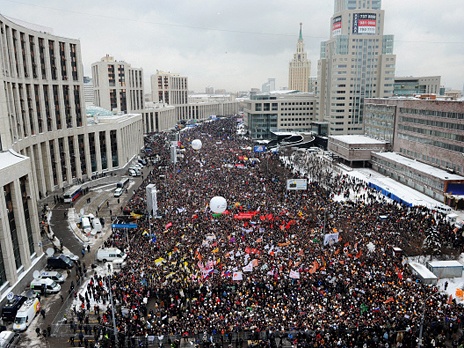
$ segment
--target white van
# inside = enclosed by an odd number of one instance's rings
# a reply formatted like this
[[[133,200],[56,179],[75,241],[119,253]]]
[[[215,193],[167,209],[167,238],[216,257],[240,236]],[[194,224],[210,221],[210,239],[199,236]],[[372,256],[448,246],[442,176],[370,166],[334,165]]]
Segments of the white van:
[[[118,248],[110,247],[112,248],[102,248],[98,249],[96,257],[98,261],[106,262],[115,260],[118,259],[126,260],[124,259],[128,256]]]
[[[17,334],[14,333],[14,332],[7,330],[0,332],[0,348],[7,348],[12,347]]]
[[[59,272],[55,271],[45,271],[41,273],[39,277],[42,279],[50,279],[56,282],[57,283],[64,283],[65,279],[63,275]]]
[[[29,326],[36,315],[40,310],[40,302],[38,298],[34,298],[26,301],[17,312],[15,319],[13,323],[13,331],[25,331]]]
[[[38,278],[33,280],[30,284],[30,289],[36,292],[40,292],[42,291],[42,287],[45,286],[45,290],[47,294],[52,294],[57,293],[61,290],[61,286],[54,281],[54,280],[47,278]]]
[[[436,205],[431,209],[444,214],[448,214],[452,213],[452,211],[451,207],[445,205],[439,204],[441,205]]]
[[[92,224],[93,230],[97,233],[101,233],[102,231],[102,225],[100,219],[98,217],[94,217],[96,218],[92,219]]]
[[[85,234],[91,232],[92,227],[91,226],[90,221],[88,217],[82,217],[81,220],[81,227]]]

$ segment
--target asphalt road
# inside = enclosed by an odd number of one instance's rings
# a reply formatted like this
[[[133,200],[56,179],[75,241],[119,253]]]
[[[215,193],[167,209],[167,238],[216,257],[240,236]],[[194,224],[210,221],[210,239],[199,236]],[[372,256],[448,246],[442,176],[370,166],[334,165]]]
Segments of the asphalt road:
[[[47,238],[43,241],[44,251],[54,245],[59,246],[61,241],[64,247],[79,257],[81,262],[85,262],[88,268],[95,260],[96,250],[111,233],[111,222],[110,213],[117,215],[121,208],[132,197],[132,191],[139,187],[143,178],[150,169],[144,168],[144,175],[140,177],[131,177],[128,189],[121,197],[115,198],[113,194],[116,184],[124,176],[120,175],[103,177],[83,184],[90,191],[72,204],[68,203],[60,203],[58,198],[62,196],[62,190],[52,193],[48,198],[40,202],[41,207],[48,203],[51,215],[49,221],[50,229],[56,237],[53,241]],[[63,319],[63,314],[70,310],[73,299],[69,294],[71,281],[76,282],[76,271],[74,267],[61,287],[61,293],[41,297],[41,305],[45,310],[45,318],[39,313],[25,332],[19,334],[14,347],[28,348],[43,347],[60,348],[70,346],[68,334],[61,332],[63,327],[54,324],[58,321]],[[105,223],[102,233],[95,236],[83,234],[71,220],[82,210],[86,214],[92,213],[104,219]],[[42,332],[50,326],[51,336],[45,338]],[[90,253],[81,254],[82,248],[90,245]],[[37,336],[36,329],[40,330],[41,334]]]

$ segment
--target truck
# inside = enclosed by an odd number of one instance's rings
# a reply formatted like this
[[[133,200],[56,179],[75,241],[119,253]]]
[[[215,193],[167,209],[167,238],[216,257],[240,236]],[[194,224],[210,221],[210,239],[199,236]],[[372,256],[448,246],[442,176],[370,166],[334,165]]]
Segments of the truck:
[[[12,294],[7,296],[7,302],[2,308],[1,316],[4,321],[6,321],[10,322],[14,320],[16,316],[17,311],[20,309],[23,304],[27,299],[27,297],[20,295],[16,295]]]
[[[28,328],[32,321],[40,310],[41,306],[40,307],[40,302],[38,298],[34,298],[26,301],[17,312],[13,324],[13,331],[24,331]]]

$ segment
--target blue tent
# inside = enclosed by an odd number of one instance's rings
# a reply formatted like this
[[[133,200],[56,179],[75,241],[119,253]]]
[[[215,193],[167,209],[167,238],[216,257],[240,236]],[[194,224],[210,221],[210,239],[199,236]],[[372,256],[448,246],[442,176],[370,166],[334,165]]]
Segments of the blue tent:
[[[375,189],[381,193],[385,196],[399,203],[409,207],[413,206],[413,204],[402,199],[386,189],[371,182],[370,183],[369,181],[368,186]]]

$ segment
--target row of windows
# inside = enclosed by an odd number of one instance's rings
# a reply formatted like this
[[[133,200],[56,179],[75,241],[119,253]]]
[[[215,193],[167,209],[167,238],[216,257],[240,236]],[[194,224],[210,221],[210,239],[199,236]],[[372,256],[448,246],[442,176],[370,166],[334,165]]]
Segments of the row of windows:
[[[462,173],[463,169],[464,168],[460,165],[456,163],[449,162],[445,159],[443,159],[443,157],[438,158],[436,157],[430,156],[421,152],[422,153],[420,153],[403,148],[400,148],[400,153],[402,153],[406,155],[407,156],[421,160],[424,162],[432,164],[439,167],[446,168],[450,168],[454,169],[457,173]]]
[[[464,119],[464,113],[452,112],[441,111],[433,110],[425,110],[409,108],[405,108],[401,107],[400,112],[404,114],[411,114],[427,116],[433,116],[446,118],[463,119]]]
[[[410,117],[405,117],[403,116],[399,118],[401,122],[407,122],[416,124],[420,124],[433,127],[436,127],[449,129],[464,130],[464,123],[452,123],[448,122],[436,121],[428,119],[421,119]]]
[[[454,144],[446,143],[441,141],[425,138],[414,136],[415,135],[406,134],[399,132],[398,133],[398,138],[401,139],[418,143],[426,144],[427,145],[439,147],[447,150],[454,151],[462,153],[464,153],[464,146]]]
[[[448,132],[444,132],[436,130],[431,129],[427,129],[415,127],[400,124],[398,128],[401,130],[407,131],[434,137],[442,139],[447,139],[460,142],[464,142],[464,133],[460,134],[457,134]]]
[[[424,176],[419,172],[417,172],[406,166],[396,162],[391,162],[377,157],[373,157],[372,162],[384,168],[390,169],[390,172],[395,172],[412,179],[417,182],[427,185],[439,191],[443,191],[444,187],[444,183],[439,179],[435,179],[428,176]]]

